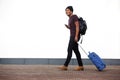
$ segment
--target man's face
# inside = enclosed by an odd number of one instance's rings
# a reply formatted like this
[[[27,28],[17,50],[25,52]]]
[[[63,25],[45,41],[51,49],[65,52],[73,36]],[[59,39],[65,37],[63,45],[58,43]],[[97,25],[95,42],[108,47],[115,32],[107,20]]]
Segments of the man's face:
[[[64,10],[66,11],[66,15],[69,16],[72,14],[72,13],[73,12],[68,9]]]

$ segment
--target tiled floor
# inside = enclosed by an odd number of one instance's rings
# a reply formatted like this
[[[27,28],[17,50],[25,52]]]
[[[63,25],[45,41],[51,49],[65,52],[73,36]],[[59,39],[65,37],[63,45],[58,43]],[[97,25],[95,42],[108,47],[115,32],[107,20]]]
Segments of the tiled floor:
[[[62,71],[56,68],[60,65],[0,65],[0,80],[120,80],[120,66],[107,66],[107,67],[104,71],[100,72],[96,70],[96,68],[92,65],[85,65],[85,70],[83,71],[73,71],[73,68],[76,66],[71,66],[70,64],[69,69],[68,71]]]

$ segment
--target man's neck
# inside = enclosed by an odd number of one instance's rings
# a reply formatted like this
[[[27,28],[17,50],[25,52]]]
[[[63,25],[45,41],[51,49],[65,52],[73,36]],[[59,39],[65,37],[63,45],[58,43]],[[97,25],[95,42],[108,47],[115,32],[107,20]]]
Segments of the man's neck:
[[[72,14],[68,17],[70,18],[73,14]]]

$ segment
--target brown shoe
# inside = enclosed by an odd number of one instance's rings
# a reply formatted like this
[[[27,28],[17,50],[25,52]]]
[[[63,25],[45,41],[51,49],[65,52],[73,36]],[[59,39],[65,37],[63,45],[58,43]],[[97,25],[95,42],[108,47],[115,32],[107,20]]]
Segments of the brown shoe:
[[[62,67],[58,67],[58,69],[63,70],[67,70],[69,68],[65,66],[60,66]]]
[[[74,69],[76,71],[83,71],[84,69],[84,67],[83,66],[79,66]]]

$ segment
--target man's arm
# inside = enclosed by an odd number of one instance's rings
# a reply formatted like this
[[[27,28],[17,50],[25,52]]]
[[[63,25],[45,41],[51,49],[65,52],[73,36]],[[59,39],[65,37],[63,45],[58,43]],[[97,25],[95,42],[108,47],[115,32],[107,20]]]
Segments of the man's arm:
[[[70,27],[69,26],[65,24],[66,28],[70,29]]]
[[[76,43],[78,41],[79,29],[79,22],[77,20],[75,23],[76,29],[75,39]]]

